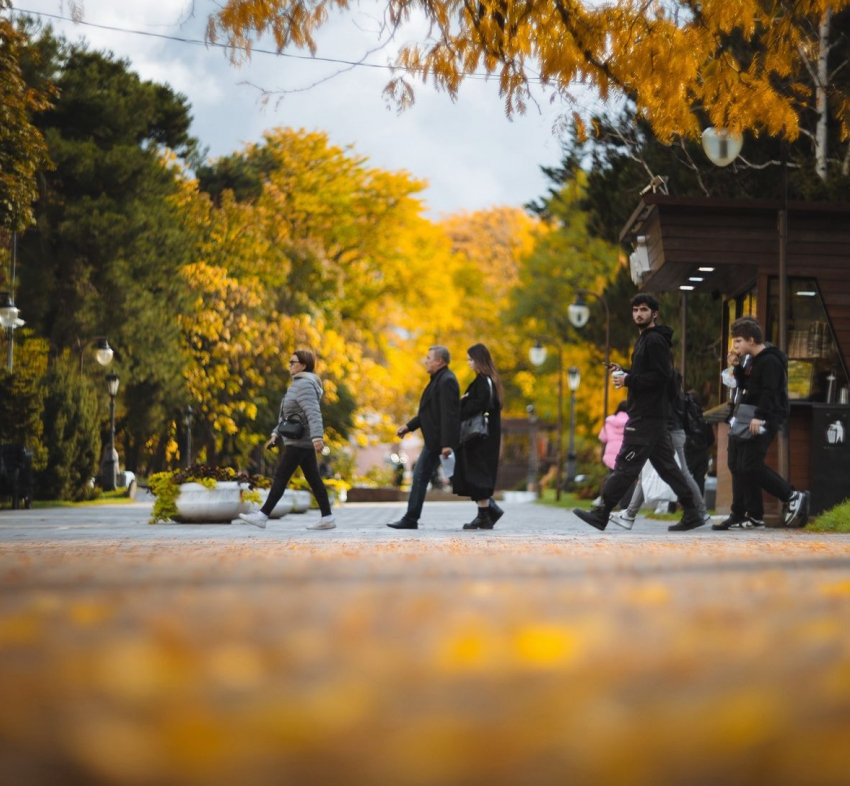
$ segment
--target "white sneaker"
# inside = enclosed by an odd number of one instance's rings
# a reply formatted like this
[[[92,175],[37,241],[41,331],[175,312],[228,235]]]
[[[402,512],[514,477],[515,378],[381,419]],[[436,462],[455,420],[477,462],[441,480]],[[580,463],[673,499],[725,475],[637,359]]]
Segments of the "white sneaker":
[[[239,518],[244,522],[260,528],[265,529],[267,524],[268,516],[260,511],[256,513],[244,514],[239,514]]]
[[[316,522],[308,525],[306,529],[313,530],[325,530],[332,529],[336,527],[335,521],[333,517],[327,518],[328,519],[323,518]]]
[[[632,529],[635,520],[635,516],[630,516],[627,510],[623,510],[609,516],[609,521],[628,530]]]

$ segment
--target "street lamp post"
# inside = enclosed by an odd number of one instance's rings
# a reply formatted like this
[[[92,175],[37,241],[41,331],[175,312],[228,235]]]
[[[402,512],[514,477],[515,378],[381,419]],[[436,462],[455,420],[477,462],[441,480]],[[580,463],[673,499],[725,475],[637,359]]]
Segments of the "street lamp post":
[[[575,366],[571,366],[567,371],[568,385],[571,393],[570,400],[570,413],[569,442],[567,458],[566,487],[570,488],[575,481],[576,473],[575,432],[575,416],[576,394],[580,384],[581,378],[580,370]]]
[[[608,366],[610,359],[610,311],[606,300],[601,294],[585,289],[578,289],[575,302],[568,307],[568,318],[573,326],[580,329],[589,322],[589,309],[584,300],[585,295],[597,298],[605,310],[605,368],[603,394],[603,423],[608,414],[609,378],[610,370]]]
[[[529,458],[527,478],[527,491],[532,492],[537,492],[538,461],[537,448],[537,432],[536,428],[537,420],[534,404],[529,404],[526,409],[528,414],[529,432]]]
[[[18,317],[20,313],[13,300],[11,293],[4,292],[0,294],[0,324],[7,332],[7,368],[9,372],[13,371],[14,339],[14,330],[26,323]]]
[[[119,460],[115,445],[115,398],[118,392],[119,384],[119,378],[117,374],[111,373],[106,376],[108,392],[110,396],[110,436],[109,447],[104,456],[101,472],[102,484],[103,489],[107,491],[114,491],[117,486],[117,476]]]
[[[191,406],[187,405],[183,417],[183,423],[185,427],[186,442],[185,455],[185,467],[187,468],[191,466],[192,441],[192,427],[194,419],[194,412]]]
[[[557,431],[556,476],[556,499],[560,500],[561,493],[562,461],[563,404],[563,348],[561,342],[541,336],[530,350],[529,357],[533,365],[538,366],[542,365],[545,361],[547,354],[546,348],[542,345],[541,341],[545,341],[556,346],[558,353],[558,398]]]
[[[95,351],[95,357],[97,361],[101,366],[105,367],[109,365],[113,359],[114,355],[114,351],[110,346],[106,337],[98,337],[90,339],[83,339],[77,338],[77,345],[79,353],[79,370],[81,374],[83,370],[84,350],[88,346],[94,341]]]

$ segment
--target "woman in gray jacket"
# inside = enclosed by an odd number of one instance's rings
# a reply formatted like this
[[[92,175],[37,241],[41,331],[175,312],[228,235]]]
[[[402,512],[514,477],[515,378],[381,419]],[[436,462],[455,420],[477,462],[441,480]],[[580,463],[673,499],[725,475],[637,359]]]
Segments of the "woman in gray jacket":
[[[241,520],[265,529],[269,515],[282,496],[293,473],[300,466],[320,507],[321,519],[316,523],[309,525],[307,529],[333,529],[335,524],[327,492],[320,475],[316,455],[324,450],[323,427],[320,403],[323,392],[322,382],[314,372],[315,355],[309,350],[297,350],[292,354],[289,365],[292,382],[281,403],[279,421],[265,447],[268,449],[283,441],[284,449],[276,470],[272,486],[266,502],[258,513],[240,514]],[[284,437],[280,429],[289,416],[296,416],[304,426],[304,434],[298,439]]]

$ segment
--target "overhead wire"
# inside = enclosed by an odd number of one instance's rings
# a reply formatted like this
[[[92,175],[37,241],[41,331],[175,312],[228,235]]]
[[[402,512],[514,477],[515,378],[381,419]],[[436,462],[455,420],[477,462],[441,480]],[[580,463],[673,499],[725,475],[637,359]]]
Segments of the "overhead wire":
[[[39,17],[63,21],[96,29],[160,39],[191,45],[216,48],[224,50],[242,51],[248,54],[261,54],[284,58],[327,63],[353,67],[377,69],[391,71],[402,71],[418,74],[422,72],[408,67],[348,60],[337,58],[289,53],[256,47],[245,47],[200,39],[190,38],[110,25],[106,25],[72,18],[64,15],[25,9],[13,5],[11,9],[15,14]],[[463,74],[464,78],[479,79],[490,79],[492,74],[473,72]],[[537,77],[528,77],[527,82],[541,84],[542,80]]]

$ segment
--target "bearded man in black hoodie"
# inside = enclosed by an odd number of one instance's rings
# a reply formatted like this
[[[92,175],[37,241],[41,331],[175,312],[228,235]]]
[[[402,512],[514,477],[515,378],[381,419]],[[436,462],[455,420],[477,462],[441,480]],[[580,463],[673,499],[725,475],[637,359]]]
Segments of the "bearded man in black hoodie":
[[[774,346],[765,342],[761,325],[751,317],[742,317],[731,325],[732,349],[728,359],[732,366],[738,391],[737,403],[756,407],[745,439],[729,435],[728,464],[732,474],[733,496],[731,515],[722,522],[712,526],[716,530],[764,526],[762,489],[783,501],[783,523],[787,526],[803,527],[808,519],[809,492],[795,490],[791,484],[765,465],[765,458],[770,445],[789,413],[787,370],[788,362],[786,355]],[[751,360],[748,364],[742,363],[746,356]]]
[[[638,477],[648,459],[660,476],[673,490],[684,510],[684,515],[678,523],[667,528],[671,531],[687,531],[707,523],[697,509],[697,502],[685,476],[676,463],[673,445],[666,425],[675,389],[671,349],[673,332],[669,327],[656,325],[659,307],[652,295],[641,294],[632,299],[632,317],[640,333],[632,355],[632,368],[627,371],[612,363],[614,386],[628,388],[629,418],[624,431],[624,441],[615,463],[615,468],[604,484],[601,495],[603,505],[591,511],[575,509],[574,513],[584,521],[602,531],[608,524],[611,511]]]

